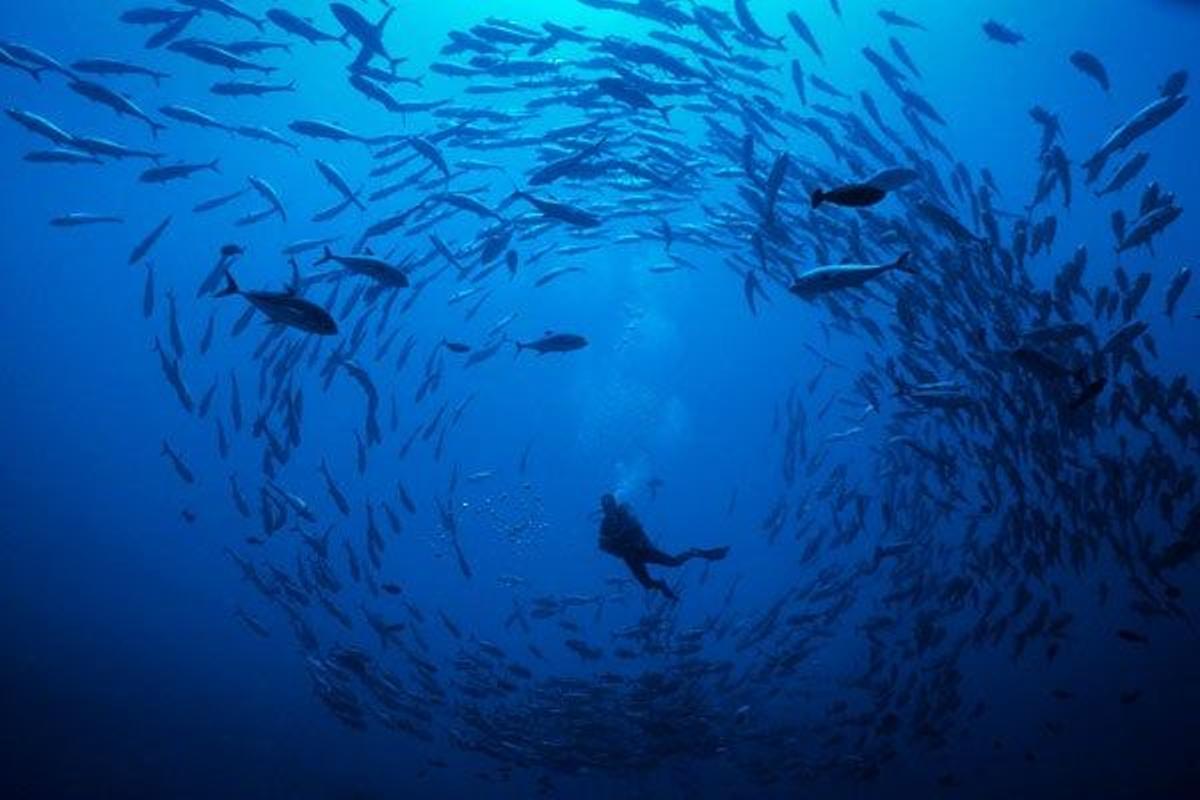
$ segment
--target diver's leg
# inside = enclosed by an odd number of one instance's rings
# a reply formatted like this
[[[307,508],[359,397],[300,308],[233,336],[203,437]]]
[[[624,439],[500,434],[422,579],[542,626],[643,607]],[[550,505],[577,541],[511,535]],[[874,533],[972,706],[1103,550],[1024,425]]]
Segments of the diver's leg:
[[[677,600],[678,598],[665,582],[652,578],[649,574],[646,568],[646,562],[639,560],[625,559],[626,564],[637,581],[645,588],[651,590],[658,590],[672,600]]]
[[[727,554],[730,547],[723,547],[706,549],[700,548],[691,548],[675,556],[667,554],[655,548],[651,548],[642,555],[647,563],[671,567],[678,567],[693,558],[701,558],[712,561],[723,560]]]
[[[729,546],[724,546],[713,548],[694,548],[688,551],[698,557],[713,561],[717,561],[725,558],[729,550]]]
[[[644,562],[652,564],[670,567],[678,567],[691,557],[690,552],[681,554],[677,556],[673,556],[653,547],[649,547],[642,551],[640,555]]]

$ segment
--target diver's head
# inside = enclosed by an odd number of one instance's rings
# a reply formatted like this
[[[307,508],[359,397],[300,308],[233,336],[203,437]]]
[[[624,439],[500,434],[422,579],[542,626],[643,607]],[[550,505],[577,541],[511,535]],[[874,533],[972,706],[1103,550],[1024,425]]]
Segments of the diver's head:
[[[615,512],[617,508],[617,504],[614,496],[610,493],[605,493],[600,500],[601,508],[607,515]]]

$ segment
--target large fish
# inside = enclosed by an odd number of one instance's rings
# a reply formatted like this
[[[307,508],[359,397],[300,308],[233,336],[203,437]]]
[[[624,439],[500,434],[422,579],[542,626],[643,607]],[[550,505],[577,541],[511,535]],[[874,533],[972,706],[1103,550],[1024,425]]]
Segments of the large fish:
[[[256,309],[268,317],[272,322],[323,336],[335,335],[338,331],[338,326],[333,317],[322,307],[299,296],[295,283],[284,292],[258,291],[241,290],[232,275],[225,271],[226,286],[215,294],[216,298],[240,294]]]
[[[910,253],[902,253],[894,262],[878,265],[864,265],[852,264],[820,267],[799,275],[789,288],[790,292],[804,299],[812,299],[826,293],[861,287],[867,283],[891,271],[898,270],[911,274],[916,274],[917,270],[908,264]]]

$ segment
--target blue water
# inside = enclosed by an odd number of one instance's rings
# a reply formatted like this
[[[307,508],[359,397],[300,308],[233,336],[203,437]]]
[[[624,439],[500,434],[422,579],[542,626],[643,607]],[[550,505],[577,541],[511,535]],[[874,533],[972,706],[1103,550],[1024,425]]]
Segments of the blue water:
[[[993,271],[988,302],[966,306],[942,278],[948,269],[980,274],[986,258],[914,214],[914,202],[936,194],[920,181],[867,212],[806,202],[811,188],[859,176],[812,135],[776,121],[784,135],[756,133],[756,167],[764,182],[778,153],[791,155],[778,209],[794,241],[761,264],[748,234],[758,219],[737,188],[752,187],[739,158],[714,146],[702,112],[679,107],[705,95],[653,99],[676,107],[656,135],[686,154],[697,170],[685,190],[630,215],[614,213],[636,190],[591,178],[529,188],[606,217],[580,239],[562,225],[532,226],[521,202],[501,212],[521,221],[512,279],[504,265],[478,284],[457,280],[452,267],[421,291],[411,310],[372,315],[357,359],[370,372],[381,397],[382,438],[358,473],[355,435],[364,431],[363,391],[341,370],[324,390],[318,370],[368,306],[340,315],[352,289],[365,279],[342,278],[335,314],[341,331],[307,364],[308,349],[290,380],[303,394],[301,442],[275,467],[277,483],[305,499],[316,521],[290,519],[263,544],[259,517],[264,440],[250,434],[260,403],[261,317],[238,337],[231,330],[246,301],[196,295],[224,243],[245,249],[233,270],[244,289],[281,289],[290,280],[283,245],[307,237],[340,237],[334,247],[347,253],[368,225],[444,189],[438,182],[350,209],[326,224],[309,221],[339,199],[312,163],[322,158],[367,195],[425,165],[420,157],[388,177],[368,177],[381,146],[331,143],[293,134],[296,119],[327,120],[364,136],[431,135],[455,121],[429,112],[393,115],[347,86],[354,50],[334,43],[311,46],[268,24],[261,38],[291,42],[290,51],[247,57],[279,69],[264,80],[299,90],[261,98],[216,97],[209,85],[235,77],[144,41],[155,29],[121,23],[111,4],[47,0],[0,10],[0,39],[33,47],[63,62],[110,56],[170,73],[160,86],[140,77],[88,76],[126,95],[167,128],[157,138],[46,73],[0,69],[4,105],[50,119],[70,134],[105,138],[167,154],[162,163],[221,160],[187,181],[148,186],[143,159],[64,166],[22,160],[51,146],[6,117],[0,127],[4,392],[0,392],[0,750],[9,797],[1192,797],[1200,786],[1195,563],[1157,572],[1147,566],[1178,537],[1200,501],[1196,487],[1184,486],[1170,522],[1158,512],[1165,483],[1141,456],[1149,447],[1179,479],[1195,474],[1200,436],[1185,401],[1171,411],[1179,427],[1152,413],[1109,423],[1113,395],[1163,396],[1174,379],[1196,380],[1197,286],[1189,286],[1168,320],[1162,298],[1200,244],[1187,212],[1200,192],[1194,103],[1114,157],[1101,180],[1140,150],[1152,155],[1127,189],[1097,200],[1080,167],[1110,131],[1156,97],[1167,74],[1194,71],[1200,10],[1186,2],[1012,1],[993,5],[906,0],[894,7],[929,30],[887,27],[863,0],[843,0],[841,17],[823,0],[799,8],[825,52],[824,64],[792,32],[785,13],[801,4],[751,0],[753,16],[785,49],[754,48],[725,33],[734,50],[764,60],[782,112],[834,122],[799,104],[787,63],[797,60],[853,97],[831,100],[809,86],[809,102],[855,113],[871,126],[856,95],[868,89],[907,145],[931,163],[946,186],[962,162],[981,192],[980,168],[994,174],[1002,243],[1011,252],[1014,217],[1024,217],[1042,171],[1030,109],[1035,103],[1062,119],[1060,144],[1071,163],[1074,201],[1065,209],[1060,190],[1029,219],[1057,218],[1051,252],[1025,259],[1035,289],[1048,289],[1080,244],[1089,250],[1082,288],[1114,287],[1114,268],[1151,273],[1152,285],[1134,316],[1153,340],[1135,347],[1157,390],[1138,385],[1134,367],[1101,358],[1109,383],[1080,419],[1061,410],[1075,392],[1074,378],[1048,387],[1011,366],[987,362],[974,376],[901,335],[895,300],[909,275],[885,277],[851,312],[874,320],[881,340],[787,291],[788,270],[818,267],[812,220],[858,225],[868,252],[882,259],[901,247],[896,235],[880,236],[879,218],[912,238],[926,319],[961,322],[967,310],[999,349],[998,317],[1008,297],[1034,327],[1019,281]],[[424,85],[389,88],[400,99],[518,114],[553,89],[469,95],[468,86],[517,78],[444,76],[434,62],[466,64],[472,53],[439,55],[450,31],[466,31],[492,14],[535,29],[546,22],[662,47],[703,71],[697,56],[649,36],[665,30],[711,46],[696,26],[678,27],[566,1],[402,4],[383,33],[399,69]],[[456,190],[495,208],[546,158],[536,140],[510,150],[471,145],[544,132],[585,120],[586,108],[537,105],[502,131],[439,144]],[[650,568],[676,588],[676,605],[640,588],[597,546],[598,497],[609,490],[627,502],[662,549],[731,545],[722,563]],[[313,675],[329,668],[332,647],[360,647],[378,674],[391,672],[430,714],[418,738],[380,724],[381,703],[361,679],[344,681],[365,712],[366,731],[343,725],[317,697]],[[334,525],[327,561],[342,587],[327,598],[352,619],[342,628],[309,591],[317,651],[305,651],[276,599],[254,590],[226,552],[250,559],[264,576],[314,558],[294,524],[316,535]],[[1011,396],[1043,398],[1000,424],[973,425],[963,413],[916,407],[886,382],[885,362],[916,356],[980,405],[1000,404],[983,375],[1000,375]],[[999,520],[1022,501],[989,455],[1023,440],[1027,507],[1063,523],[1050,536],[1064,556],[1054,564],[1031,531],[1034,562],[981,562],[969,541],[997,541]],[[954,158],[922,146],[861,50],[867,44],[894,62],[888,37],[900,38],[924,76],[908,81],[949,124],[928,124]],[[1146,183],[1155,180],[1186,213],[1152,247],[1114,255],[1110,212],[1122,207],[1133,221]],[[468,368],[441,340],[485,346],[490,328],[512,313],[506,334],[528,342],[549,330],[584,334],[586,348],[572,353],[516,356],[506,344],[492,360]],[[174,291],[185,353],[179,358],[193,396],[217,388],[207,417],[185,413],[159,368],[155,337],[170,349],[167,292]],[[185,125],[159,114],[165,104],[193,106],[230,125],[267,125],[298,145],[298,151]],[[255,190],[205,214],[191,210],[257,176],[277,189],[289,214],[237,227],[237,217],[264,207]],[[615,150],[651,164],[638,137],[664,121],[654,112],[620,111],[611,123]],[[432,247],[415,220],[371,245],[394,262],[425,259]],[[168,214],[174,221],[146,259],[154,265],[154,311],[142,315],[146,266],[127,264],[129,251]],[[806,452],[788,482],[782,470],[789,395],[804,407]],[[253,26],[204,12],[184,35],[227,41],[260,36]],[[456,249],[467,248],[492,222],[459,212],[430,229]],[[537,57],[500,45],[513,59],[560,60],[559,74],[600,77],[578,63],[596,54],[564,42]],[[991,595],[1001,616],[1025,587],[1031,599],[992,640],[969,641]],[[1111,539],[1099,531],[1111,523],[1116,483],[1152,485]],[[948,447],[955,466],[947,472],[896,445],[898,434]],[[1111,77],[1108,94],[1067,62],[1077,48],[1099,55]],[[752,315],[730,265],[759,269],[767,298]],[[451,498],[471,576],[465,577],[434,504]],[[116,215],[124,224],[51,228],[49,219],[74,211]],[[1063,635],[1033,634],[1017,655],[1014,640],[1044,604]],[[985,40],[980,25],[990,16],[1026,35],[1016,48]],[[361,612],[363,606],[406,628],[384,649]],[[348,518],[334,507],[317,468],[324,457],[353,508]],[[378,582],[398,584],[398,596],[350,578],[343,541]],[[376,571],[365,556],[368,504],[387,547]],[[290,2],[323,31],[341,33],[326,3]],[[1090,301],[1073,301],[1101,343],[1124,322],[1094,315]],[[832,264],[854,253],[845,227],[829,227],[824,240]],[[619,655],[631,627],[654,624],[656,646]],[[246,421],[239,433],[230,421],[230,373],[237,373]],[[236,473],[255,516],[245,520],[233,509],[227,478]],[[197,478],[185,484],[159,451],[166,437]],[[878,545],[907,542],[912,548],[868,571]],[[439,388],[414,401],[427,364],[443,370]],[[979,483],[999,474],[997,508],[983,511]],[[439,695],[422,685],[412,655],[435,665]],[[978,237],[969,202],[939,200]],[[860,375],[881,380],[875,410],[855,386]],[[740,139],[747,129],[736,112],[708,112]],[[536,619],[538,597],[579,604]],[[576,256],[538,250],[589,241],[599,248]],[[584,270],[535,287],[537,276],[562,265]],[[414,284],[444,266],[438,255],[412,270]],[[259,638],[234,614],[241,607],[270,632]],[[969,347],[967,331],[945,328],[951,350]],[[595,662],[564,643],[579,639],[604,653]],[[1087,556],[1072,566],[1070,536],[1083,536]],[[665,216],[677,236],[669,254],[658,233]],[[215,446],[219,418],[232,443],[223,459]],[[483,285],[488,293],[450,305],[451,295]],[[402,371],[394,365],[403,341],[417,340]],[[696,268],[657,273],[675,254]],[[786,518],[774,537],[763,523],[782,507]],[[216,330],[207,354],[199,345],[211,314]],[[462,160],[488,161],[494,169],[459,172]],[[417,512],[397,502],[397,481],[409,490]],[[393,534],[382,503],[396,510],[404,530]],[[349,3],[376,20],[383,3]],[[1118,628],[1144,633],[1149,643],[1125,642]],[[1149,610],[1131,576],[1155,593]],[[316,345],[299,331],[283,334],[306,348]],[[332,284],[304,290],[323,303]],[[261,17],[265,0],[236,6]],[[309,276],[317,252],[299,256]],[[286,439],[282,415],[267,424]]]

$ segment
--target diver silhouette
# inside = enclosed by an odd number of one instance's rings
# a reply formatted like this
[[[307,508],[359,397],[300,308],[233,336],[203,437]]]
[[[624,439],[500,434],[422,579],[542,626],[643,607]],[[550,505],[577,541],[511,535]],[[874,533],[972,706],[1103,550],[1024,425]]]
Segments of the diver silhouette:
[[[613,495],[605,493],[600,500],[603,515],[599,535],[599,546],[601,550],[623,560],[636,580],[645,588],[659,591],[672,600],[679,599],[665,582],[651,577],[647,570],[647,564],[676,567],[693,558],[702,558],[712,561],[724,559],[729,550],[728,546],[707,549],[691,548],[677,555],[669,555],[653,545],[640,524],[627,505],[618,503]]]

